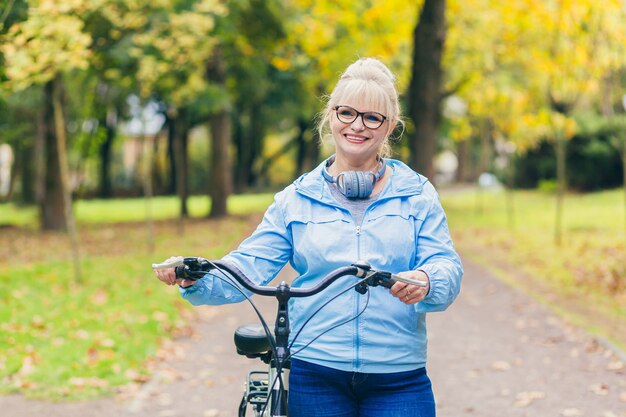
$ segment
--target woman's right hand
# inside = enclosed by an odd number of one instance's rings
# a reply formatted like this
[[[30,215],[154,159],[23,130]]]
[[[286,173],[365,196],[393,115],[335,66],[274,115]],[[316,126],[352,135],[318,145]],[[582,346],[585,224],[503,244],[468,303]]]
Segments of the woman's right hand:
[[[157,278],[161,281],[167,285],[175,285],[177,284],[182,287],[188,287],[194,284],[196,282],[194,281],[177,278],[175,273],[175,269],[173,266],[172,268],[158,269],[154,270]],[[162,263],[171,263],[179,260],[184,257],[179,256],[175,256],[167,259]]]

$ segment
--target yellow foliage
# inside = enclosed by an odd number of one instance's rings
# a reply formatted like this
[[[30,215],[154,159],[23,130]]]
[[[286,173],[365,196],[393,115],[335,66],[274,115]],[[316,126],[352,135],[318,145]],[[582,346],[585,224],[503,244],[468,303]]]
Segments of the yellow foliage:
[[[66,4],[49,0],[32,6],[28,19],[11,27],[0,46],[0,51],[4,56],[6,63],[6,73],[9,80],[6,87],[15,91],[24,89],[35,83],[43,83],[53,78],[57,73],[69,71],[75,69],[84,69],[88,67],[91,54],[89,48],[92,41],[90,35],[83,32],[84,22],[78,17],[70,13],[76,10],[79,2],[73,1]]]
[[[280,70],[285,71],[289,70],[291,66],[291,60],[283,57],[278,56],[274,56],[271,60],[271,64],[275,67]]]
[[[586,105],[600,94],[602,81],[606,75],[626,65],[626,8],[621,0],[602,2],[591,0],[512,0],[505,2],[490,0],[451,0],[448,4],[448,30],[444,60],[448,86],[462,85],[457,93],[469,106],[468,119],[491,120],[496,131],[516,143],[522,151],[532,146],[538,139],[554,137],[555,130],[569,139],[576,133],[577,125],[568,115],[555,116],[550,99],[571,109]]]
[[[408,72],[410,56],[410,40],[420,1],[416,2],[408,2],[404,0],[375,0],[368,2],[355,2],[351,0],[318,0],[285,0],[285,6],[290,12],[291,18],[286,21],[288,40],[293,49],[300,51],[299,55],[307,57],[303,61],[311,69],[309,79],[313,89],[327,91],[331,89],[339,73],[358,57],[373,56],[385,61],[399,76],[399,87],[403,90],[408,83]]]

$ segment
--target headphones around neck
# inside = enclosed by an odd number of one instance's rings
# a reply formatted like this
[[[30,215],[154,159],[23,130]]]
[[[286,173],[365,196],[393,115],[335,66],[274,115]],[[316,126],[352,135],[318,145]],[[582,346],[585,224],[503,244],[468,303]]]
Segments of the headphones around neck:
[[[380,167],[376,173],[369,171],[346,171],[341,173],[335,178],[329,173],[328,169],[335,161],[335,155],[333,155],[325,163],[322,172],[324,179],[331,183],[336,183],[338,188],[343,195],[351,199],[363,199],[369,197],[373,190],[375,183],[385,174],[387,163],[384,159],[379,157]]]

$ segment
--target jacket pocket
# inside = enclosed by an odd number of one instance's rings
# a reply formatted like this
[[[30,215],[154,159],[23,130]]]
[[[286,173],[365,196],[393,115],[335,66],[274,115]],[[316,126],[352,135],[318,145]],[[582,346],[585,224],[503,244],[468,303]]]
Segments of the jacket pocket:
[[[354,259],[350,262],[356,261],[356,250],[355,239],[350,237],[354,226],[353,222],[347,213],[338,210],[324,213],[320,213],[313,217],[295,213],[290,216],[288,226],[291,230],[293,242],[293,257],[292,261],[297,271],[302,274],[311,269],[331,271],[331,269],[349,264],[345,259]]]
[[[361,246],[363,253],[367,254],[369,262],[376,268],[387,270],[395,273],[412,269],[416,252],[416,237],[415,232],[417,223],[422,223],[407,210],[400,210],[396,212],[387,210],[374,213],[366,219],[361,230],[362,234]]]

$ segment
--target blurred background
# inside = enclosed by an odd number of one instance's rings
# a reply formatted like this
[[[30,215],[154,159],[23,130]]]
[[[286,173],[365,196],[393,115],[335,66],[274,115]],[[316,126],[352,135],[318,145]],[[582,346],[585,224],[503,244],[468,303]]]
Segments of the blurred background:
[[[394,145],[394,156],[428,177],[440,191],[457,247],[466,258],[527,273],[566,317],[624,348],[626,341],[626,0],[557,0],[417,0],[195,0],[0,0],[0,364],[1,392],[24,391],[42,398],[81,398],[108,393],[120,386],[144,382],[162,339],[185,331],[179,320],[189,309],[162,289],[145,283],[151,276],[150,263],[178,253],[219,257],[252,229],[276,192],[329,155],[318,143],[315,118],[341,72],[358,57],[378,57],[396,73],[406,125]],[[15,286],[16,273],[28,279]]]

